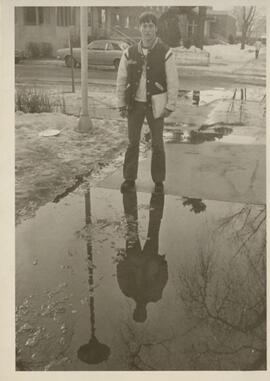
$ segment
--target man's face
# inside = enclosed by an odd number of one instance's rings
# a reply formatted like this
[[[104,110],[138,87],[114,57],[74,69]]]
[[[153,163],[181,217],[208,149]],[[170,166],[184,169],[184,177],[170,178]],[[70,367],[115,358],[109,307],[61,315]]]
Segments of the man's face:
[[[140,30],[142,38],[145,41],[151,41],[156,38],[156,34],[157,30],[156,25],[151,21],[147,22],[145,22],[141,24],[140,25]]]

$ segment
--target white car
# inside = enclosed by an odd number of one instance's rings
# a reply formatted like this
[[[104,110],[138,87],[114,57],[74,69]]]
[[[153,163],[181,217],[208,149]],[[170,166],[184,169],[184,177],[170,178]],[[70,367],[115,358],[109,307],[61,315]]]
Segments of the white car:
[[[88,65],[92,65],[113,66],[117,70],[119,65],[120,59],[122,55],[122,51],[130,45],[126,42],[121,40],[95,40],[88,44]],[[65,61],[66,66],[70,67],[72,63],[72,59],[69,48],[66,48],[57,50],[57,58]],[[81,62],[81,48],[73,48],[74,67],[80,66]]]

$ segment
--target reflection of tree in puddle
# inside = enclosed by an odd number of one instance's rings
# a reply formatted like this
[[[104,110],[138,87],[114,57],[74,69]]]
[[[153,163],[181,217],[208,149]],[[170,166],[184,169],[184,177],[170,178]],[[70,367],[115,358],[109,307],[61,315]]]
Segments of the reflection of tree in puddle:
[[[95,320],[94,297],[93,285],[94,283],[92,246],[90,234],[87,240],[88,271],[89,276],[88,278],[90,297],[89,303],[90,307],[91,336],[89,342],[85,344],[80,347],[77,353],[80,360],[89,364],[97,364],[107,360],[110,354],[110,349],[106,344],[100,343],[96,337],[95,330]],[[85,207],[86,221],[86,225],[91,225],[91,212],[90,195],[90,191],[89,186],[85,194]]]
[[[134,328],[131,322],[125,321],[121,326],[120,333],[122,341],[125,347],[125,355],[127,359],[128,369],[131,370],[160,370],[160,359],[166,360],[168,366],[170,362],[171,352],[170,345],[174,338],[173,332],[172,332],[164,338],[153,339],[148,337],[147,333],[141,332],[139,335]]]
[[[263,115],[265,118],[266,114],[266,95],[265,93],[262,99],[261,98],[260,105],[264,106],[263,107]]]
[[[136,192],[130,192],[123,195],[124,210],[127,222],[127,227],[126,250],[124,258],[117,264],[117,277],[120,289],[126,296],[132,298],[136,304],[133,317],[136,322],[144,322],[147,317],[147,311],[146,307],[149,302],[156,302],[161,299],[163,290],[167,282],[168,278],[167,262],[163,256],[159,255],[158,251],[159,243],[159,233],[164,205],[164,194],[152,194],[150,204],[148,234],[142,250],[138,232],[138,225],[137,196]]]
[[[212,369],[265,369],[266,363],[266,290],[265,267],[265,222],[266,212],[265,207],[257,208],[247,205],[232,215],[223,219],[217,228],[212,243],[198,254],[194,263],[182,267],[179,277],[181,284],[179,289],[181,298],[188,312],[189,320],[193,322],[192,334],[189,347],[184,350],[194,361],[194,369],[209,369],[209,363]],[[224,252],[224,245],[228,246],[228,250]]]
[[[247,204],[239,209],[238,211],[231,215],[222,219],[222,221],[218,227],[216,232],[230,231],[231,236],[233,236],[238,242],[242,242],[240,246],[236,253],[236,254],[240,253],[242,249],[247,248],[248,242],[256,238],[257,234],[262,234],[264,238],[263,241],[264,249],[266,244],[265,237],[266,206],[264,205],[256,208],[252,205]]]

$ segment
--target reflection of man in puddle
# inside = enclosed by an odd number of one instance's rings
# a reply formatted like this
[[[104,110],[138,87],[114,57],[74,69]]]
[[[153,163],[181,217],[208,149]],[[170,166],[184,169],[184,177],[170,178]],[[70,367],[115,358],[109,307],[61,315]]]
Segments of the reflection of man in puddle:
[[[124,209],[127,222],[126,256],[117,266],[117,277],[120,288],[126,296],[132,298],[137,303],[133,315],[134,320],[137,322],[144,322],[147,317],[147,312],[146,307],[149,302],[156,302],[161,299],[163,290],[167,282],[168,278],[167,262],[164,257],[158,254],[160,224],[162,219],[164,204],[164,194],[153,193],[150,202],[149,221],[147,239],[142,250],[138,234],[138,223],[137,196],[136,192],[132,192],[123,194]]]

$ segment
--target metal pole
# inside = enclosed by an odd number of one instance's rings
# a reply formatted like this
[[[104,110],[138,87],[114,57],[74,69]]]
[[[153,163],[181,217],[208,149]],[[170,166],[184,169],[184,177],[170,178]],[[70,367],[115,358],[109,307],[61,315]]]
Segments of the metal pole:
[[[74,67],[73,50],[73,43],[72,38],[73,40],[73,34],[71,33],[71,29],[69,29],[69,45],[70,49],[71,63],[71,72],[72,88],[72,93],[75,93],[74,74]]]
[[[80,117],[78,125],[76,129],[79,132],[89,132],[93,127],[92,123],[89,117],[88,110],[88,63],[87,40],[88,18],[87,7],[80,7],[80,28],[81,50],[81,85],[82,105]]]

